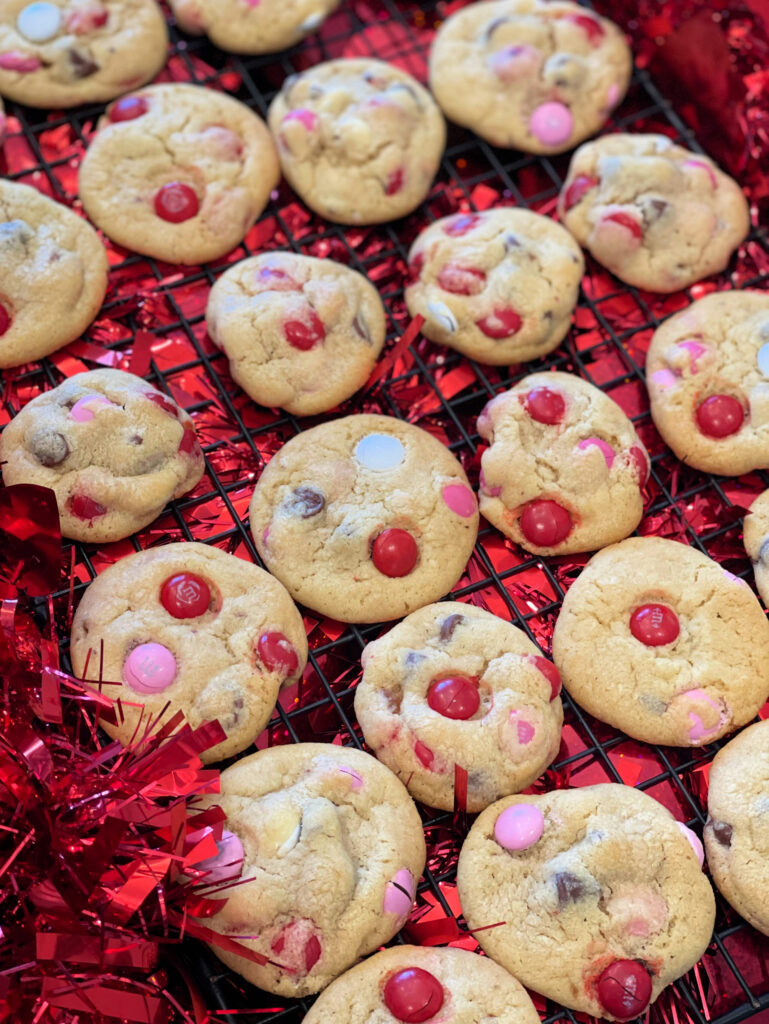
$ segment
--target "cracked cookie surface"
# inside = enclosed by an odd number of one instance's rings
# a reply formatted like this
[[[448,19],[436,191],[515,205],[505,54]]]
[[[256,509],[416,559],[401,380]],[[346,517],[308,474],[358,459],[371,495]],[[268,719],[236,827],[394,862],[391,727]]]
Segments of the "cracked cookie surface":
[[[666,320],[654,333],[646,359],[646,378],[653,418],[660,435],[682,461],[705,472],[734,476],[769,467],[769,297],[766,293],[733,291],[710,294]]]
[[[649,475],[649,457],[630,421],[616,403],[596,387],[570,373],[547,372],[529,375],[512,388],[491,400],[478,417],[478,432],[491,446],[483,453],[479,495],[482,514],[506,536],[534,553],[557,554],[594,550],[628,536],[637,527],[643,512],[642,488]]]
[[[350,970],[333,982],[318,999],[304,1019],[304,1024],[392,1024],[403,1019],[399,1011],[415,998],[417,1004],[427,996],[424,1013],[433,1008],[432,1018],[449,1013],[452,1024],[491,1024],[538,1024],[539,1018],[531,999],[517,980],[487,957],[482,957],[463,949],[399,945],[381,951]],[[413,977],[401,975],[405,972],[427,972],[432,980],[420,976],[421,988],[416,988]]]
[[[104,247],[90,224],[67,208],[28,186],[0,180],[0,368],[18,366],[43,357],[79,337],[93,320],[102,304],[108,284],[108,262]]]
[[[665,135],[610,134],[580,147],[574,155],[558,202],[559,216],[564,224],[595,259],[625,283],[653,291],[665,293],[676,291],[725,268],[733,252],[750,232],[749,206],[740,186],[707,157],[673,144]]]
[[[386,329],[384,309],[376,288],[362,275],[340,263],[284,252],[274,252],[246,259],[227,270],[212,287],[207,308],[207,323],[210,337],[228,355],[231,376],[252,399],[267,407],[280,407],[296,415],[309,415],[329,410],[352,395],[367,381],[384,344]]]
[[[280,176],[275,148],[265,124],[248,107],[229,96],[205,87],[182,84],[151,86],[114,103],[101,120],[80,167],[80,195],[90,218],[115,242],[137,252],[173,263],[193,264],[217,259],[238,245],[259,216]]]
[[[204,472],[204,460],[191,418],[171,399],[140,378],[118,370],[102,369],[72,376],[57,387],[34,398],[9,423],[0,435],[0,456],[5,484],[29,483],[51,488],[56,494],[63,536],[84,542],[105,543],[126,537],[152,522],[170,500],[191,491]]]
[[[161,70],[167,60],[168,34],[165,19],[155,0],[49,0],[43,3],[26,0],[4,0],[0,12],[0,93],[23,104],[43,108],[66,108],[86,103],[106,102],[149,81]]]
[[[769,604],[769,537],[769,489],[760,494],[751,505],[749,514],[745,517],[743,525],[745,550],[752,561],[757,589],[765,605]]]
[[[437,33],[430,56],[430,82],[437,101],[449,119],[469,128],[494,145],[534,153],[557,153],[568,150],[599,130],[627,90],[632,70],[632,57],[623,34],[615,24],[574,3],[534,0],[495,0],[473,4],[448,17]]]
[[[409,73],[382,61],[363,59],[340,59],[323,63],[287,80],[270,106],[268,121],[276,141],[283,171],[290,184],[311,209],[327,219],[346,224],[373,224],[397,219],[413,211],[427,195],[438,169],[445,144],[446,130],[443,116],[429,93]]]
[[[611,1020],[640,1016],[664,988],[692,967],[710,942],[715,916],[715,899],[701,868],[701,846],[696,836],[677,822],[661,804],[640,791],[619,784],[603,784],[539,795],[509,796],[486,809],[473,825],[460,853],[457,881],[464,916],[486,953],[528,987],[568,1007]],[[558,970],[548,969],[557,948]]]
[[[217,719],[227,735],[225,740],[200,755],[205,762],[222,760],[246,749],[264,728],[275,706],[280,688],[299,679],[306,663],[307,643],[302,618],[284,587],[263,569],[205,544],[179,542],[127,556],[105,570],[89,585],[73,619],[71,643],[72,666],[78,678],[105,681],[104,692],[125,702],[119,724],[102,723],[106,732],[126,745],[142,736],[151,721],[153,733],[181,710],[192,728]]]
[[[294,45],[319,29],[326,17],[338,7],[342,0],[292,0],[291,4],[282,0],[220,0],[170,0],[170,5],[180,27],[191,34],[205,33],[216,46],[231,52],[243,54],[257,54],[274,53]]]
[[[426,317],[422,333],[431,340],[449,346],[476,360],[495,365],[506,365],[540,357],[555,349],[568,332],[585,264],[579,246],[565,229],[546,217],[522,209],[500,208],[478,213],[460,214],[440,219],[418,235],[409,253],[409,282],[404,293],[410,314]]]
[[[272,747],[240,760],[221,773],[221,793],[213,800],[227,815],[226,826],[242,849],[240,883],[227,891],[226,907],[205,923],[222,935],[259,936],[242,942],[271,961],[261,966],[212,945],[213,950],[226,964],[265,991],[297,997],[319,991],[360,958],[389,940],[405,924],[425,862],[425,843],[419,813],[399,780],[373,757],[358,750],[315,742]]]
[[[318,612],[346,622],[378,622],[400,617],[445,595],[460,577],[472,552],[478,528],[478,506],[461,465],[439,440],[417,427],[391,417],[362,413],[322,424],[293,437],[272,457],[257,483],[250,507],[250,526],[260,556],[296,600]]]
[[[363,676],[355,691],[355,712],[367,743],[375,755],[402,779],[414,798],[430,806],[452,811],[455,803],[455,764],[467,772],[466,810],[474,814],[501,796],[523,790],[542,774],[558,753],[563,717],[557,672],[521,629],[473,605],[443,601],[415,611],[384,636],[366,645],[362,654]]]
[[[703,830],[708,864],[715,884],[734,909],[763,934],[769,935],[769,906],[766,901],[769,888],[769,721],[761,721],[744,730],[719,751],[710,768],[708,798],[708,820]]]
[[[749,723],[769,696],[769,624],[759,603],[749,587],[699,551],[677,542],[653,537],[631,538],[598,553],[590,560],[565,597],[553,634],[553,657],[567,690],[587,712],[643,742],[680,746],[703,746]]]

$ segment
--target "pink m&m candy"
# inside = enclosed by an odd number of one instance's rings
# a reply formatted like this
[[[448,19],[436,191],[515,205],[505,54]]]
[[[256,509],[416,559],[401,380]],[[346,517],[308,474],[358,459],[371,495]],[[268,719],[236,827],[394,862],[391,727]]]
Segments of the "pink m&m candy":
[[[69,416],[77,422],[88,422],[94,419],[95,414],[99,406],[105,407],[114,405],[111,401],[104,396],[96,395],[88,395],[78,400],[72,408]]]
[[[698,860],[701,868],[704,863],[704,851],[702,842],[696,834],[682,822],[677,822],[678,827],[689,843]]]
[[[555,101],[550,101],[540,105],[534,110],[529,121],[529,129],[536,139],[544,145],[549,147],[562,145],[570,138],[573,128],[573,117],[570,110],[562,103]]]
[[[408,869],[402,867],[386,885],[382,911],[386,914],[394,914],[399,918],[405,918],[411,909],[415,893],[415,884],[414,877]]]
[[[474,268],[464,267],[458,264],[448,263],[441,270],[437,279],[438,286],[443,290],[453,294],[468,295],[476,295],[483,291],[486,280],[486,274],[482,271]]]
[[[645,451],[638,446],[635,445],[630,448],[629,455],[631,460],[637,469],[640,487],[644,487],[649,478],[650,472],[650,467],[648,457]]]
[[[304,108],[298,108],[288,112],[283,119],[283,124],[293,121],[298,122],[308,131],[312,131],[316,128],[318,121],[317,115],[311,110]]]
[[[242,871],[245,855],[241,840],[233,833],[228,830],[224,829],[222,833],[222,838],[216,842],[218,854],[193,866],[201,872],[206,872],[205,877],[200,879],[201,884],[210,885],[233,880],[239,877]]]
[[[460,237],[467,233],[478,225],[482,218],[476,214],[460,214],[447,221],[443,226],[444,233],[452,237]]]
[[[678,343],[678,348],[683,349],[688,352],[689,356],[690,368],[691,373],[694,374],[698,372],[698,360],[702,358],[708,351],[707,347],[696,340],[691,339]]]
[[[442,497],[444,502],[451,511],[464,518],[468,518],[473,516],[476,510],[476,502],[474,494],[464,484],[449,484],[444,487],[442,491]]]
[[[614,462],[616,453],[609,443],[599,438],[595,437],[591,437],[579,442],[577,446],[579,450],[585,450],[594,447],[598,448],[601,452],[608,468],[611,468]]]
[[[544,831],[544,818],[540,808],[532,804],[514,804],[501,812],[496,821],[494,828],[494,836],[499,845],[508,850],[515,851],[526,849],[535,844],[541,837]]]
[[[123,678],[127,685],[138,692],[151,694],[160,692],[172,684],[176,676],[177,668],[175,657],[168,648],[160,644],[152,642],[138,646],[131,651],[123,666]]]

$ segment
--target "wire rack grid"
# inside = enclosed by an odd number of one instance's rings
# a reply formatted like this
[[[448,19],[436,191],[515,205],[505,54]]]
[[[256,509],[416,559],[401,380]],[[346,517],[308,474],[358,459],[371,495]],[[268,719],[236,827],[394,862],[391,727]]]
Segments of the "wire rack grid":
[[[206,336],[203,315],[208,287],[231,262],[270,247],[335,258],[368,275],[379,287],[389,313],[389,345],[409,323],[401,291],[412,238],[431,220],[460,209],[481,209],[497,201],[551,214],[568,165],[568,156],[550,159],[494,149],[470,133],[452,127],[438,180],[422,208],[404,221],[371,229],[346,229],[315,219],[283,184],[242,246],[218,264],[196,268],[175,268],[108,246],[112,269],[110,292],[97,321],[85,337],[128,359],[143,329],[155,333],[147,379],[179,400],[194,417],[207,456],[207,473],[193,493],[172,505],[157,523],[124,543],[106,546],[66,545],[76,599],[103,566],[129,552],[173,539],[202,540],[260,563],[245,519],[254,479],[279,444],[317,421],[257,408],[232,383],[225,360]],[[525,367],[489,368],[419,339],[376,386],[347,402],[339,412],[378,411],[417,423],[443,436],[476,483],[480,458],[475,419],[488,399],[536,368],[574,371],[616,398],[630,415],[653,457],[642,531],[674,536],[718,558],[751,584],[750,567],[739,542],[739,514],[769,482],[766,473],[731,481],[694,472],[679,464],[657,436],[649,415],[642,368],[648,339],[664,317],[712,287],[698,285],[671,300],[622,286],[589,259],[573,330],[558,351]],[[262,115],[285,77],[328,58],[365,55],[392,60],[423,79],[432,31],[451,6],[436,0],[349,0],[326,22],[320,34],[278,57],[236,58],[178,32],[169,14],[173,54],[163,78],[227,89]],[[633,784],[652,794],[698,831],[704,822],[707,768],[720,744],[687,751],[641,745],[589,717],[564,693],[566,720],[560,758],[546,776],[544,786],[613,781]],[[300,695],[289,691],[257,745],[325,739],[363,747],[352,704],[362,647],[384,631],[382,626],[342,626],[305,614],[311,656]],[[451,598],[474,601],[511,620],[548,652],[552,626],[565,591],[586,558],[541,560],[506,542],[489,525],[482,525],[475,554]],[[704,960],[710,966],[706,1000],[699,970],[676,982],[672,1018],[655,1004],[651,1020],[689,1019],[697,1024],[769,1020],[769,946],[719,898],[716,932]],[[77,208],[77,165],[102,106],[49,115],[10,103],[5,173]],[[227,1024],[301,1020],[310,1003],[280,999],[247,987],[204,949],[191,942],[187,948],[212,1013]],[[660,131],[691,149],[700,150],[696,138],[645,72],[636,70],[629,94],[605,130]],[[67,353],[3,374],[2,424],[24,403],[85,364]],[[421,908],[450,917],[455,858],[431,858],[419,891]],[[766,288],[769,278],[758,270],[769,247],[766,229],[755,228],[723,286]],[[461,816],[422,811],[427,835],[453,834],[457,846],[468,825]],[[59,635],[67,637],[70,579],[54,597]],[[543,1019],[576,1021],[580,1016],[538,999]]]

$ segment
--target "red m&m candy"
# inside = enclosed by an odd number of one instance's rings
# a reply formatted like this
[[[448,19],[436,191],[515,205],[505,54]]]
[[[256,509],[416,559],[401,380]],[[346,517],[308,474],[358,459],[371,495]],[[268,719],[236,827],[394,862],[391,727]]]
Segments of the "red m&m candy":
[[[92,520],[107,513],[107,508],[99,502],[83,494],[75,494],[70,498],[68,503],[71,513],[78,518],[85,520]]]
[[[160,218],[172,223],[181,223],[194,217],[199,213],[200,204],[196,193],[192,187],[186,184],[178,182],[171,182],[161,187],[155,196],[154,207],[157,214]]]
[[[299,664],[298,656],[292,644],[283,634],[277,631],[272,631],[264,634],[259,638],[257,646],[259,655],[266,668],[270,671],[280,672],[287,677],[292,675],[297,671]]]
[[[596,986],[598,998],[604,1009],[613,1016],[621,1020],[627,1020],[638,1016],[644,1012],[651,997],[652,985],[649,971],[640,963],[633,960],[618,960],[605,969],[599,978]]]
[[[744,410],[740,402],[732,396],[719,394],[708,397],[697,407],[695,415],[698,426],[701,432],[708,437],[721,438],[737,433],[742,426],[745,418]]]
[[[162,586],[160,597],[163,606],[169,614],[178,619],[194,618],[202,615],[210,608],[211,594],[208,584],[200,577],[192,573],[180,573],[169,578]]]
[[[650,474],[650,470],[648,458],[645,452],[639,446],[635,445],[630,448],[629,454],[632,461],[635,465],[637,469],[639,478],[639,484],[642,488],[647,483]]]
[[[287,341],[292,347],[304,351],[308,351],[325,339],[326,335],[324,324],[315,311],[308,307],[302,318],[287,320],[284,324],[283,330]]]
[[[609,222],[617,224],[628,231],[634,239],[641,240],[642,236],[642,230],[640,222],[629,213],[620,210],[609,214],[604,218],[604,222]]]
[[[384,987],[383,996],[386,1007],[395,1018],[408,1024],[419,1024],[432,1018],[440,1011],[444,1001],[444,990],[437,978],[430,973],[420,968],[407,968],[397,972],[389,978]]]
[[[552,547],[557,545],[567,538],[572,529],[572,522],[568,511],[555,501],[546,499],[540,499],[529,502],[524,508],[520,517],[520,529],[528,542],[538,547]]]
[[[453,294],[468,295],[475,295],[483,291],[487,275],[482,271],[474,268],[464,267],[458,264],[448,263],[441,270],[436,281],[440,288]]]
[[[517,312],[511,308],[498,308],[487,316],[476,322],[476,326],[487,336],[495,340],[501,340],[512,336],[520,329],[522,322],[521,318]]]
[[[0,337],[6,333],[11,325],[12,319],[6,308],[0,303]]]
[[[677,615],[667,606],[655,603],[650,603],[637,608],[630,617],[630,629],[634,637],[647,646],[661,646],[669,644],[676,640],[680,632],[680,627]]]
[[[458,675],[440,677],[434,680],[429,687],[427,697],[429,707],[443,716],[455,720],[465,720],[471,718],[477,711],[480,705],[480,696],[477,681],[467,676]]]
[[[599,184],[599,179],[592,177],[581,175],[576,177],[568,187],[565,193],[564,200],[564,208],[567,212],[580,201],[586,193]]]
[[[394,195],[402,190],[404,182],[404,170],[399,168],[389,174],[385,189],[385,193],[388,197]]]
[[[145,114],[149,108],[149,102],[144,96],[125,96],[114,103],[109,110],[109,118],[111,122],[116,123],[135,119]]]
[[[415,539],[408,531],[397,528],[389,528],[382,531],[375,539],[372,546],[372,560],[375,566],[382,574],[392,578],[398,578],[408,575],[414,568],[418,560],[419,550]]]
[[[531,390],[522,398],[525,409],[532,419],[544,424],[553,425],[560,423],[565,413],[565,401],[560,392],[546,387],[539,387]]]
[[[551,687],[551,702],[558,696],[562,688],[562,681],[559,672],[555,665],[545,658],[540,656],[531,656],[529,659],[548,681]]]
[[[599,45],[605,35],[605,31],[602,25],[594,18],[586,14],[576,14],[574,15],[569,15],[567,19],[583,30],[587,36],[591,45],[595,46]]]

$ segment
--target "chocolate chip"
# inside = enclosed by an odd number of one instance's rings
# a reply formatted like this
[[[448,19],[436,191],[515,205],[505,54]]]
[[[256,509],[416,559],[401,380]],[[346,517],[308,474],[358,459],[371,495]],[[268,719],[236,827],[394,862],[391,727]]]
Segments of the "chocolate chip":
[[[521,247],[521,243],[514,234],[507,234],[504,239],[505,252],[510,252],[512,249]]]
[[[324,508],[326,504],[325,496],[319,491],[309,487],[299,487],[293,493],[290,504],[290,508],[293,513],[304,519],[310,518],[320,513]]]
[[[143,439],[139,434],[135,434],[130,437],[129,442],[130,444],[138,446],[143,444]]]
[[[763,543],[760,549],[759,556],[760,561],[765,564],[769,564],[769,538],[763,542]]]
[[[0,223],[0,245],[17,245],[24,247],[34,236],[35,232],[26,222],[20,219],[16,219],[9,221]]]
[[[731,846],[733,832],[733,828],[729,823],[717,821],[711,821],[709,825],[714,836],[721,846],[727,847]]]
[[[370,345],[372,341],[368,327],[364,319],[358,313],[353,322],[353,327],[357,334],[362,338]]]
[[[487,26],[483,35],[484,41],[488,42],[496,30],[504,24],[513,20],[509,17],[499,17],[492,20]]]
[[[77,79],[82,79],[91,76],[100,69],[100,65],[88,56],[81,53],[77,50],[73,48],[68,48],[67,53],[72,69],[73,76]]]
[[[451,639],[457,626],[461,623],[465,621],[465,616],[455,612],[442,621],[440,632],[440,641],[445,642]]]
[[[28,443],[31,452],[43,466],[52,467],[59,465],[67,458],[70,452],[69,446],[65,438],[61,433],[44,428],[33,434]]]
[[[585,887],[580,879],[576,876],[568,872],[559,872],[554,875],[554,880],[557,892],[559,907],[563,907],[572,902],[576,902],[584,897],[585,893]]]
[[[412,668],[424,661],[426,656],[421,652],[413,650],[409,650],[407,654],[406,653],[405,663],[407,667]]]
[[[645,227],[659,220],[668,208],[669,204],[665,201],[661,199],[652,199],[644,203],[642,213]]]

